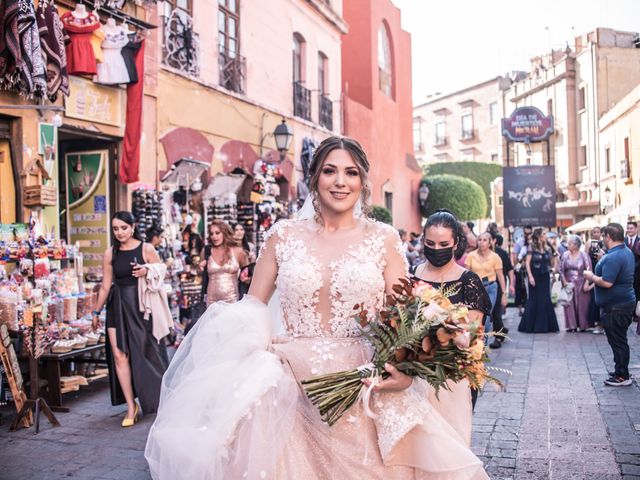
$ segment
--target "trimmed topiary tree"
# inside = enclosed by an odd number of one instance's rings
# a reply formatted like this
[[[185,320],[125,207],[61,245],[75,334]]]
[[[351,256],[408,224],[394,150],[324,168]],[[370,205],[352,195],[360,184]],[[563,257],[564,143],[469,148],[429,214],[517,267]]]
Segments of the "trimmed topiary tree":
[[[376,206],[374,205],[370,214],[370,217],[374,218],[374,219],[387,224],[392,225],[392,214],[390,210],[384,207],[380,206]]]
[[[455,175],[434,175],[423,179],[423,183],[429,188],[429,194],[425,208],[421,208],[421,214],[425,217],[427,217],[439,209],[445,208],[453,212],[459,220],[473,220],[485,217],[487,206],[486,198],[482,189],[478,184],[473,181],[466,178]]]
[[[498,177],[502,176],[502,166],[497,164],[480,162],[468,162],[446,162],[424,165],[423,167],[425,178],[435,175],[448,174],[460,176],[471,180],[478,184],[484,191],[487,207],[485,214],[477,218],[490,216],[491,198],[490,184]]]

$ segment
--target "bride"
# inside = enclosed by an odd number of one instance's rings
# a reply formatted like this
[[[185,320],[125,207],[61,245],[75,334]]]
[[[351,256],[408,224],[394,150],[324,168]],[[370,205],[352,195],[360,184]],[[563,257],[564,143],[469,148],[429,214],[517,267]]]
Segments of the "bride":
[[[181,345],[163,379],[160,406],[148,438],[145,455],[154,479],[296,479],[431,479],[435,480],[488,479],[481,462],[469,449],[471,410],[468,386],[439,394],[440,401],[435,400],[432,389],[424,380],[409,378],[388,364],[389,377],[375,385],[367,408],[360,401],[331,427],[321,421],[320,415],[304,394],[299,382],[311,376],[353,368],[370,362],[371,349],[360,337],[358,325],[352,317],[354,304],[364,303],[373,321],[392,285],[407,275],[407,267],[397,232],[391,227],[366,218],[370,193],[368,182],[369,163],[359,143],[349,138],[329,137],[316,149],[310,169],[310,198],[296,220],[281,220],[272,227],[260,253],[249,295],[237,304],[212,304]],[[277,288],[286,336],[276,338],[273,333],[275,318],[267,304]],[[444,420],[446,410],[461,419],[455,428]]]

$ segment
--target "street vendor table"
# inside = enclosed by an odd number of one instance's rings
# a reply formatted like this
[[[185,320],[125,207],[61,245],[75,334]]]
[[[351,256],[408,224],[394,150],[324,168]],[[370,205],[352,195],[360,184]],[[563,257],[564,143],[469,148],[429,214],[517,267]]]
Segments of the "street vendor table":
[[[84,355],[99,351],[103,351],[105,347],[104,342],[94,345],[64,353],[51,353],[42,355],[39,359],[43,365],[43,371],[48,383],[48,392],[46,396],[47,401],[53,411],[68,412],[70,408],[62,406],[62,393],[60,385],[61,371],[61,364],[65,361],[71,360],[76,363],[94,363],[106,365],[106,360],[87,357]]]

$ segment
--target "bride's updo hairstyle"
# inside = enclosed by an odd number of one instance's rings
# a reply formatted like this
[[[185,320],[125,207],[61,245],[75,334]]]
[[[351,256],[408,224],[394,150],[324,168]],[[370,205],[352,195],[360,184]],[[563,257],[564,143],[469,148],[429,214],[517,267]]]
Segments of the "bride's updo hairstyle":
[[[371,192],[371,188],[368,178],[368,173],[370,168],[370,164],[364,151],[360,144],[354,139],[347,137],[331,136],[322,141],[315,151],[309,169],[309,187],[310,191],[313,195],[313,205],[316,212],[316,221],[320,220],[319,215],[320,210],[318,188],[319,180],[322,168],[329,154],[334,150],[341,149],[347,151],[355,163],[357,167],[362,184],[361,202],[363,214],[368,216],[371,210],[370,202]]]
[[[427,218],[423,231],[423,237],[426,236],[426,231],[428,228],[433,226],[446,228],[451,230],[454,241],[457,245],[454,251],[454,256],[456,260],[462,257],[467,247],[467,240],[460,223],[452,212],[446,209],[439,209]]]

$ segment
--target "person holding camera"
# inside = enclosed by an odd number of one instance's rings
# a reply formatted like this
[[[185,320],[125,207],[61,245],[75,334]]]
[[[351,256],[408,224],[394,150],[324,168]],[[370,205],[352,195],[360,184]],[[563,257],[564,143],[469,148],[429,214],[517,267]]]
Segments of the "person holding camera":
[[[615,366],[615,370],[609,373],[610,377],[603,382],[607,385],[612,386],[628,386],[632,384],[628,368],[630,357],[630,352],[627,337],[627,331],[632,322],[632,318],[635,307],[635,294],[633,289],[634,273],[634,262],[633,253],[624,245],[624,229],[619,223],[610,223],[603,230],[603,239],[607,252],[596,265],[595,272],[585,271],[584,278],[595,285],[595,296],[596,304],[600,307],[601,320],[608,342],[612,348]]]
[[[600,310],[595,301],[595,296],[594,285],[586,281],[583,287],[585,291],[589,292],[590,298],[588,318],[589,324],[593,328],[592,333],[595,334],[604,334],[604,330],[600,322]],[[588,255],[593,269],[604,254],[604,244],[602,240],[602,231],[601,227],[597,226],[592,228],[590,233],[591,241],[587,244],[588,248]]]

